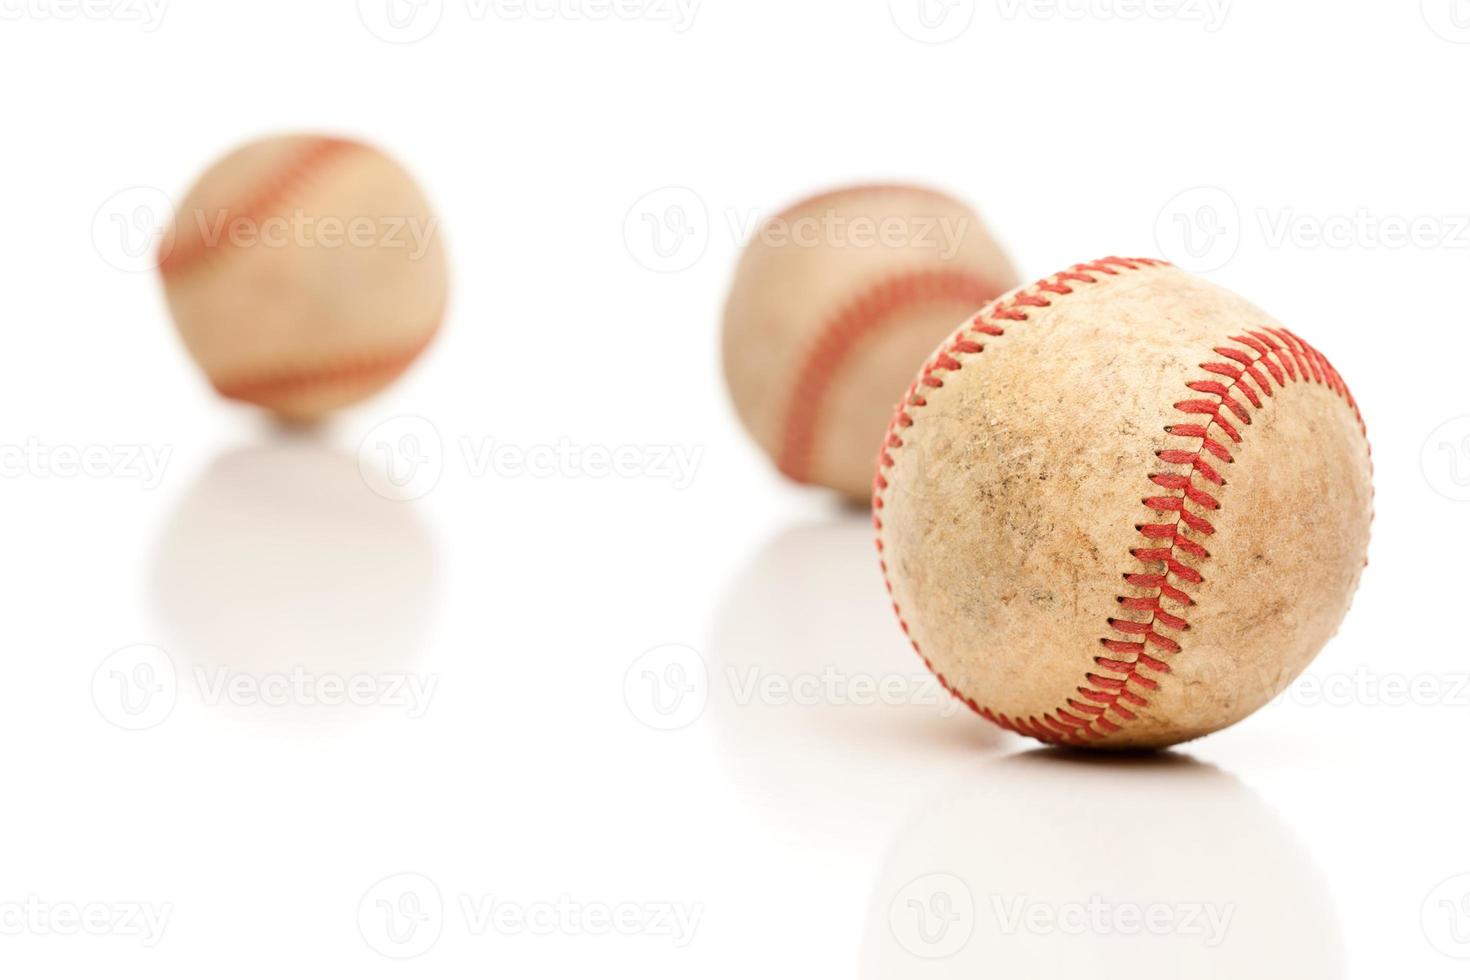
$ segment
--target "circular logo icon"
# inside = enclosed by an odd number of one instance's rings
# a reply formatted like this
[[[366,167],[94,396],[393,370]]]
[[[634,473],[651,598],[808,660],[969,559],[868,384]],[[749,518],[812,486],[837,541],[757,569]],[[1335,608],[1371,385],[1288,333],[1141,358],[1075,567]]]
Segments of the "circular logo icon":
[[[1459,44],[1470,44],[1470,0],[1421,0],[1421,9],[1425,20],[1433,31],[1444,40]]]
[[[135,273],[155,270],[164,256],[159,253],[160,243],[164,240],[174,208],[172,200],[162,191],[153,187],[135,186],[112,195],[97,209],[92,222],[92,239],[97,252],[108,265],[123,272]]]
[[[624,224],[624,237],[627,249],[634,259],[645,268],[658,273],[675,273],[689,270],[703,258],[710,241],[710,220],[706,204],[695,191],[683,187],[667,187],[645,194],[627,213]]]
[[[1470,416],[1462,416],[1445,423],[1429,435],[1419,456],[1419,465],[1424,474],[1424,479],[1437,494],[1454,501],[1470,501]]]
[[[379,39],[392,44],[411,44],[425,39],[437,29],[444,14],[444,0],[357,0],[359,19],[369,32]]]
[[[916,958],[932,960],[949,958],[962,951],[973,936],[976,926],[976,913],[973,895],[964,880],[950,874],[936,873],[917,877],[898,892],[889,907],[889,923],[892,934],[901,947]]]
[[[359,446],[358,463],[363,480],[372,491],[385,499],[402,502],[422,498],[437,487],[444,469],[444,447],[438,430],[429,420],[415,416],[401,416],[380,424],[368,433]]]
[[[97,709],[104,719],[124,730],[139,731],[154,728],[167,720],[176,705],[178,689],[177,673],[169,654],[153,645],[140,644],[121,649],[106,657],[94,673],[92,680],[92,698]]]
[[[629,668],[624,679],[624,699],[631,713],[644,724],[659,731],[673,731],[688,727],[701,717],[708,703],[709,693],[708,669],[701,655],[690,647],[674,644],[659,647],[644,653]]]
[[[1470,416],[1463,416],[1446,422],[1437,428],[1426,441],[1421,454],[1421,467],[1426,480],[1434,491],[1449,499],[1460,502],[1470,501]]]
[[[940,44],[955,40],[968,31],[974,22],[977,6],[975,0],[889,0],[890,11],[894,24],[909,38],[925,44]]]
[[[367,890],[358,906],[358,925],[360,933],[369,947],[386,958],[401,960],[416,958],[430,951],[441,938],[444,928],[444,903],[437,884],[422,874],[404,873],[384,878]]]
[[[1231,195],[1220,187],[1204,186],[1184,191],[1172,198],[1160,211],[1155,226],[1156,241],[1163,257],[1180,268],[1190,272],[1203,273],[1220,269],[1234,258],[1241,244],[1242,225],[1239,207]]]
[[[1446,880],[1430,892],[1421,909],[1421,922],[1426,938],[1439,953],[1454,959],[1470,960],[1470,874],[1462,874]]]

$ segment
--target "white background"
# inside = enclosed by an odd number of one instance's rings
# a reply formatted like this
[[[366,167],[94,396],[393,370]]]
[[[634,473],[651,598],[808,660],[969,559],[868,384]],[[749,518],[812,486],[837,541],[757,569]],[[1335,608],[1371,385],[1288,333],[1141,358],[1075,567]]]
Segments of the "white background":
[[[430,2],[395,35],[379,2],[0,1],[0,90],[4,90],[0,588],[7,611],[0,723],[7,793],[0,814],[0,972],[13,977],[503,976],[776,977],[1460,977],[1470,953],[1465,586],[1470,460],[1467,138],[1459,100],[1470,81],[1470,3],[1153,0],[1142,13],[1125,0],[933,2],[921,21],[916,0],[634,2],[599,20],[574,4]],[[1345,629],[1293,692],[1245,724],[1154,760],[1079,761],[1038,751],[936,700],[886,608],[865,516],[781,481],[738,429],[721,389],[716,352],[719,309],[747,222],[811,191],[871,179],[921,180],[972,199],[1030,279],[1103,255],[1164,255],[1250,297],[1325,351],[1356,390],[1376,448],[1378,509],[1371,565]],[[442,213],[456,281],[444,334],[400,385],[314,436],[288,436],[213,395],[174,337],[154,274],[118,268],[162,216],[149,208],[242,139],[288,130],[340,132],[382,145],[417,174]],[[595,478],[567,463],[542,476],[476,465],[488,446],[636,449],[649,464],[638,476]],[[217,692],[219,677],[266,683],[300,669],[309,681],[363,677],[382,686],[355,705]],[[363,479],[382,443],[417,447],[442,470],[415,501],[386,501]],[[1049,930],[1041,916],[1084,908],[1164,915],[1156,936],[1115,925]],[[661,446],[698,458],[687,487],[652,465]],[[1220,942],[1184,923],[1191,909],[1232,916]],[[67,475],[66,454],[95,447],[91,475]],[[862,680],[889,681],[900,696],[866,704]],[[433,696],[406,704],[388,685],[405,677]],[[165,920],[161,936],[130,921],[141,906]],[[92,936],[67,926],[73,910],[97,917]],[[599,909],[633,933],[597,935]],[[126,460],[144,451],[167,463],[150,473]],[[812,698],[780,693],[818,680]]]

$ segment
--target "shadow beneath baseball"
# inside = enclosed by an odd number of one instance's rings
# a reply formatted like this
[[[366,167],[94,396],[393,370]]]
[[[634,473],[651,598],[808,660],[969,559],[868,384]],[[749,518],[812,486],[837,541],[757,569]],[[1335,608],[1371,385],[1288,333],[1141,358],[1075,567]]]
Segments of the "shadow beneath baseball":
[[[355,458],[323,445],[308,433],[277,430],[262,444],[230,450],[217,457],[181,501],[158,539],[148,589],[149,601],[160,635],[181,669],[181,686],[197,687],[205,698],[219,697],[224,683],[242,679],[245,700],[285,701],[274,714],[316,716],[357,702],[349,694],[325,694],[285,684],[293,674],[359,684],[366,705],[425,651],[438,594],[438,560],[434,543],[412,505],[384,499],[368,489]],[[273,691],[252,689],[255,683],[275,683]]]
[[[1075,975],[1169,980],[1251,976],[1268,963],[1271,975],[1324,980],[1345,975],[1340,925],[1328,891],[1304,848],[1273,809],[1230,774],[1177,752],[1116,758],[1101,767],[1093,760],[1041,750],[975,764],[954,789],[921,809],[891,845],[870,904],[863,942],[862,978],[1046,978]]]
[[[915,787],[961,760],[998,748],[1006,736],[976,718],[942,689],[904,639],[886,596],[873,544],[871,517],[853,513],[819,525],[790,528],[766,544],[730,584],[715,619],[708,646],[709,716],[729,772],[747,791],[821,822],[835,816],[846,826],[867,816],[880,820],[886,834],[904,814],[904,795],[895,786]]]

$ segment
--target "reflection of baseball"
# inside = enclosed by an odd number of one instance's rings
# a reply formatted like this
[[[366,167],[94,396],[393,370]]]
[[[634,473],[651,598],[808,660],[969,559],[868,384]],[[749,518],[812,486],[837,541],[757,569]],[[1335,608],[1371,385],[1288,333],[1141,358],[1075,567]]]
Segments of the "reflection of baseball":
[[[288,419],[309,420],[374,394],[402,373],[431,339],[443,317],[447,292],[446,261],[435,220],[420,189],[399,166],[374,149],[346,140],[295,136],[259,141],[235,151],[209,170],[185,198],[160,249],[160,267],[170,307],[186,346],[222,396],[261,405]]]
[[[160,539],[151,579],[151,599],[167,647],[191,674],[196,666],[210,672],[222,667],[257,676],[277,675],[300,667],[316,675],[388,674],[402,672],[422,653],[432,625],[438,578],[434,543],[413,508],[381,498],[364,487],[357,461],[304,440],[232,450],[214,461],[179,506]]]
[[[945,195],[912,187],[854,187],[808,200],[767,221],[744,252],[726,309],[723,341],[725,372],[736,409],[747,428],[784,473],[795,480],[834,488],[854,499],[865,499],[871,486],[872,457],[887,418],[916,366],[954,324],[1017,282],[1013,268],[970,209]]]
[[[971,769],[959,789],[923,806],[891,845],[870,904],[859,976],[873,980],[1055,980],[1062,977],[1127,978],[1131,980],[1239,980],[1269,962],[1265,975],[1303,980],[1342,980],[1345,968],[1340,925],[1326,883],[1302,843],[1269,805],[1230,774],[1173,753],[1121,759],[1110,765],[1039,752],[1013,755]]]
[[[886,828],[912,803],[907,794],[874,794],[873,785],[891,777],[911,789],[950,777],[950,767],[998,746],[1006,736],[973,722],[917,660],[892,642],[890,613],[873,598],[882,591],[869,563],[855,560],[871,543],[871,522],[852,513],[831,524],[789,528],[764,546],[731,584],[720,605],[708,643],[709,720],[721,758],[734,782],[798,820],[821,825],[825,834],[864,834],[876,827]],[[853,771],[863,771],[867,779],[853,780]]]
[[[1360,416],[1345,383],[1322,355],[1241,298],[1154,260],[1104,259],[1013,292],[990,305],[932,356],[891,424],[873,495],[879,548],[899,619],[925,661],[972,709],[1006,728],[1046,741],[1112,747],[1169,745],[1224,728],[1262,707],[1294,679],[1338,629],[1365,564],[1371,509],[1370,456]]]

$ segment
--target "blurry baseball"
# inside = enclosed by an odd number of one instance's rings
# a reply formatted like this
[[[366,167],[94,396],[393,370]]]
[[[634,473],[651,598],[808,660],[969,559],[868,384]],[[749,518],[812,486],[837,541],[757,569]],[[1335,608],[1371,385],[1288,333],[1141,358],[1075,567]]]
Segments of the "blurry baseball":
[[[873,452],[894,405],[915,368],[954,324],[1018,282],[1014,270],[972,209],[946,195],[914,186],[861,187],[840,190],[800,203],[764,223],[744,252],[725,310],[723,344],[724,371],[735,407],[746,428],[784,474],[799,482],[834,488],[855,500],[866,500],[871,488]]]
[[[1109,748],[1166,746],[1210,733],[1247,717],[1287,687],[1339,628],[1365,565],[1372,505],[1369,449],[1358,408],[1341,377],[1319,352],[1244,299],[1156,260],[1112,258],[1086,264],[1011,293],[987,307],[932,355],[891,423],[876,478],[874,509],[883,567],[901,624],[923,658],[957,697],[1001,727],[1048,742]]]
[[[286,419],[306,422],[372,395],[397,378],[429,343],[443,318],[447,294],[447,268],[437,222],[417,184],[396,163],[374,149],[352,141],[310,136],[292,136],[259,141],[238,149],[209,169],[183,200],[160,247],[159,264],[170,309],[185,344],[220,395],[264,407]]]

